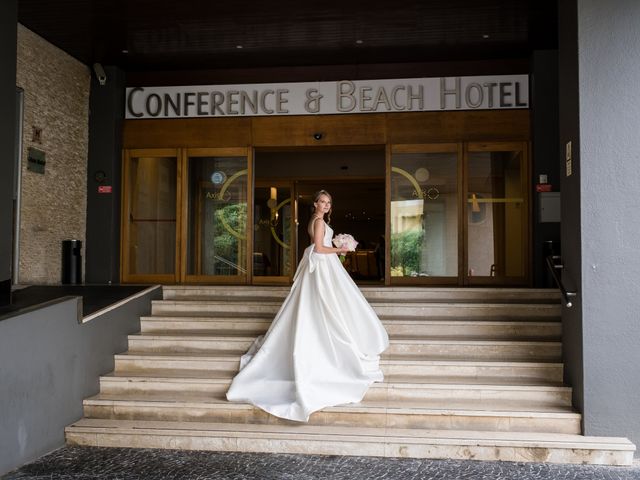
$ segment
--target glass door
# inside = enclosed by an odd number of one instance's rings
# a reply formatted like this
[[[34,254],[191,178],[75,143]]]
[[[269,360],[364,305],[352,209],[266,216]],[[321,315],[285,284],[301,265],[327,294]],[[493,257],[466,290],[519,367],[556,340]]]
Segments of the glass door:
[[[195,283],[247,283],[250,277],[250,265],[247,254],[251,249],[252,237],[248,233],[252,212],[247,207],[252,202],[250,162],[250,151],[246,148],[227,148],[225,149],[185,149],[182,161],[185,174],[182,183],[182,237],[184,244],[181,248],[182,264],[181,275],[184,281]]]
[[[254,196],[253,261],[253,283],[290,283],[295,269],[294,259],[295,249],[295,230],[293,221],[294,217],[293,185],[289,182],[263,180],[255,182]]]
[[[425,145],[396,145],[389,147],[387,172],[387,216],[390,220],[387,226],[387,267],[391,284],[454,284],[458,283],[460,262],[459,233],[460,190],[459,179],[460,148],[458,144],[429,144]]]
[[[527,144],[523,142],[512,143],[468,143],[465,152],[465,193],[464,212],[465,220],[464,243],[465,267],[464,271],[465,283],[470,285],[497,284],[528,284],[529,218]]]
[[[178,194],[177,187],[180,174],[177,149],[151,149],[149,150],[127,150],[124,157],[123,180],[124,192],[123,196],[122,243],[121,257],[122,265],[122,281],[127,282],[154,283],[175,283],[178,270],[176,250],[177,229],[179,224]]]

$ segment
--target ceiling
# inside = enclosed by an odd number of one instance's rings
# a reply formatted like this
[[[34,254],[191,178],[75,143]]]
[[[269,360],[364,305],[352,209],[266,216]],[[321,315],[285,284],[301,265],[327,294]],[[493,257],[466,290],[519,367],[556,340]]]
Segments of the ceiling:
[[[557,0],[380,0],[334,2],[239,0],[223,2],[212,0],[18,0],[19,22],[86,64],[117,65],[129,72],[175,71],[235,68],[285,67],[482,60],[528,58],[532,50],[557,48]]]

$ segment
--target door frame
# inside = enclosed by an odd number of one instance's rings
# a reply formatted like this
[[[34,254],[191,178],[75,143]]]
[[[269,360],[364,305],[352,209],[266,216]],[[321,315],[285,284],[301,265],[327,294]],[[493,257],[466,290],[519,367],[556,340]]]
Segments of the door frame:
[[[276,276],[272,275],[268,276],[258,276],[254,275],[252,270],[251,284],[258,285],[266,285],[270,284],[283,285],[289,285],[293,278],[297,265],[296,259],[297,257],[297,199],[295,189],[295,182],[289,179],[261,180],[255,179],[253,187],[254,191],[252,207],[255,211],[255,187],[268,187],[272,186],[279,187],[288,187],[291,195],[291,228],[289,242],[290,247],[289,252],[291,267],[291,273],[287,275]],[[250,223],[252,238],[255,234],[255,223]],[[251,251],[250,262],[253,266],[253,251]],[[252,218],[256,218],[254,210]]]
[[[180,189],[182,172],[180,158],[180,149],[172,148],[161,148],[159,149],[130,149],[124,150],[122,158],[122,183],[123,187],[121,193],[121,230],[120,267],[122,282],[141,283],[160,283],[165,284],[177,282],[180,265],[179,253],[181,240],[180,235],[181,214],[180,203],[181,194]],[[176,241],[174,255],[174,274],[136,274],[130,273],[131,263],[129,245],[131,239],[130,232],[129,211],[130,213],[132,191],[129,187],[130,175],[129,170],[131,159],[142,157],[171,157],[176,159],[176,222]]]
[[[249,254],[253,249],[253,208],[249,208],[253,203],[253,149],[249,147],[222,147],[218,148],[187,148],[181,150],[180,164],[182,174],[180,178],[180,228],[179,269],[179,282],[190,284],[249,284],[251,280],[253,263]],[[247,223],[245,227],[246,237],[246,274],[234,276],[216,275],[195,275],[186,273],[188,264],[187,253],[189,224],[189,159],[198,157],[242,157],[246,159]]]
[[[465,286],[525,286],[531,284],[531,240],[530,235],[532,226],[531,197],[530,179],[531,175],[531,165],[529,159],[529,142],[523,141],[493,141],[481,142],[464,142],[463,147],[463,153],[464,159],[462,201],[464,210],[461,216],[463,231],[464,268],[461,277],[461,284]],[[523,194],[523,206],[522,211],[523,219],[521,227],[522,249],[522,267],[523,275],[519,277],[470,276],[468,270],[468,234],[468,213],[469,203],[468,198],[469,168],[468,161],[470,152],[485,152],[518,151],[522,153],[523,158],[520,173],[520,182]]]
[[[385,253],[385,285],[417,285],[450,286],[461,285],[461,275],[463,267],[461,224],[462,220],[461,212],[462,204],[461,193],[463,184],[461,176],[463,164],[462,143],[456,142],[443,142],[441,143],[409,144],[398,144],[388,145],[387,150],[386,179],[386,205],[387,211]],[[392,160],[393,154],[399,153],[456,153],[456,180],[458,215],[457,222],[458,226],[457,245],[457,276],[447,277],[443,276],[433,277],[391,277],[390,273],[391,269],[391,190]]]

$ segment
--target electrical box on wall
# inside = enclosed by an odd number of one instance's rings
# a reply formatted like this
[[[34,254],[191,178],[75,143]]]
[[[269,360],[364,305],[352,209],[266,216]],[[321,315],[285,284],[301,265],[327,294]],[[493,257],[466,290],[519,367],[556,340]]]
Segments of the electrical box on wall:
[[[539,192],[539,223],[560,222],[561,218],[560,197],[560,192]]]

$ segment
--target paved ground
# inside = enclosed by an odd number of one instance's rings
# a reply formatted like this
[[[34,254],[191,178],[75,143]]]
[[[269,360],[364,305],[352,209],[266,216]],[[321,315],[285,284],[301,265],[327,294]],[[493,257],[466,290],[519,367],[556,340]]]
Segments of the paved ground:
[[[161,450],[81,447],[65,447],[5,476],[5,480],[11,479],[90,480],[98,479],[119,480],[217,479],[250,480],[258,479],[275,480],[288,479],[313,480],[320,479],[343,480],[416,480],[420,479],[439,480],[473,479],[494,480],[532,480],[536,479],[585,480],[640,480],[640,464],[632,467],[610,467],[441,460],[400,459],[336,456],[312,456],[277,454],[220,453]]]

